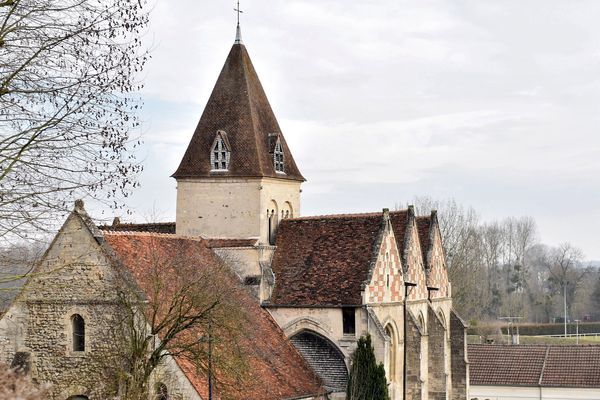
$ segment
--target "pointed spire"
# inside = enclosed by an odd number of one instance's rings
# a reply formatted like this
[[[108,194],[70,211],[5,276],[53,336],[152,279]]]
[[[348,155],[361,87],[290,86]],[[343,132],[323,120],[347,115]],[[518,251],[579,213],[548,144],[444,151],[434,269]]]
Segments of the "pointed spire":
[[[265,177],[300,181],[305,181],[296,164],[251,61],[246,46],[234,44],[232,47],[184,156],[177,170],[173,176],[178,179],[193,178]],[[216,172],[211,169],[211,149],[218,131],[226,132],[231,154],[229,170]],[[274,159],[274,149],[279,142],[283,153],[284,173],[276,170]]]
[[[243,44],[241,32],[241,29],[239,23],[238,24],[236,30],[236,36],[234,44]]]

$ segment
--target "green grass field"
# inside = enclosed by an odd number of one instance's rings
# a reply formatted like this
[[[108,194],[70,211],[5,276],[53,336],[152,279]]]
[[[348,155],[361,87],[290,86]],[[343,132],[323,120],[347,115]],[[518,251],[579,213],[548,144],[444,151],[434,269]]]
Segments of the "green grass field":
[[[520,335],[520,344],[550,344],[565,345],[567,344],[572,345],[577,343],[576,337],[569,337],[565,338],[561,337],[530,336]],[[579,336],[579,344],[600,344],[600,336]],[[473,335],[468,335],[468,343],[473,344],[480,343],[479,336]],[[508,340],[508,336],[504,336],[504,341]],[[499,343],[497,339],[495,343]]]

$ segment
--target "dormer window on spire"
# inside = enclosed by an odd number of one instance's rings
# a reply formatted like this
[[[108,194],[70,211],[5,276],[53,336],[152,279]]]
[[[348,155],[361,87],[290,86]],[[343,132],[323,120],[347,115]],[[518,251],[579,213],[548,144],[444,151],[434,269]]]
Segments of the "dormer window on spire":
[[[274,163],[275,171],[278,173],[285,173],[284,168],[284,154],[280,139],[278,137],[274,150]]]
[[[215,139],[211,148],[210,160],[211,164],[211,171],[227,171],[229,168],[230,154],[230,150],[227,139],[226,132],[222,131],[218,131]]]

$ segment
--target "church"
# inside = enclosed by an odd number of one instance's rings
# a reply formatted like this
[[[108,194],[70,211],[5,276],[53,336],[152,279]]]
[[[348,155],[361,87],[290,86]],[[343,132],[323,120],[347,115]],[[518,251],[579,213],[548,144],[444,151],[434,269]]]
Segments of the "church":
[[[103,399],[92,355],[111,348],[101,334],[113,319],[114,308],[113,287],[122,279],[145,291],[144,270],[150,268],[151,249],[170,260],[184,255],[204,265],[224,263],[232,273],[225,278],[241,288],[232,299],[250,316],[254,329],[244,345],[250,350],[249,363],[255,379],[234,390],[208,393],[212,378],[171,354],[155,374],[156,399],[344,399],[352,352],[360,336],[370,334],[378,361],[384,363],[391,399],[416,400],[465,400],[468,389],[465,324],[453,309],[445,257],[436,212],[421,217],[412,208],[356,214],[305,216],[301,215],[301,188],[304,178],[272,110],[237,26],[236,38],[180,164],[172,176],[177,182],[176,222],[135,224],[115,220],[111,225],[97,226],[79,201],[23,288],[0,318],[0,362],[21,366],[38,382],[51,382],[49,399]]]

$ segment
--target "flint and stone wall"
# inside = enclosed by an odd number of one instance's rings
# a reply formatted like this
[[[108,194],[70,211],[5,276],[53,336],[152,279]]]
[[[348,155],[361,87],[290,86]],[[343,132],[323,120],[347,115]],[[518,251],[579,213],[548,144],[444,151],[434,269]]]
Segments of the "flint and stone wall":
[[[74,212],[68,219],[29,281],[0,321],[0,361],[9,365],[17,352],[28,353],[30,358],[30,375],[36,381],[51,384],[48,400],[64,400],[71,396],[83,395],[92,400],[105,400],[116,396],[118,383],[113,374],[115,366],[107,361],[115,349],[114,337],[110,328],[115,326],[115,316],[122,315],[119,311],[121,303],[115,296],[118,276],[97,242],[81,219]],[[85,352],[73,352],[71,316],[75,314],[81,315],[85,322]],[[169,387],[173,399],[200,400],[184,377]],[[162,371],[156,371],[162,376],[182,374],[177,367],[167,362]]]

